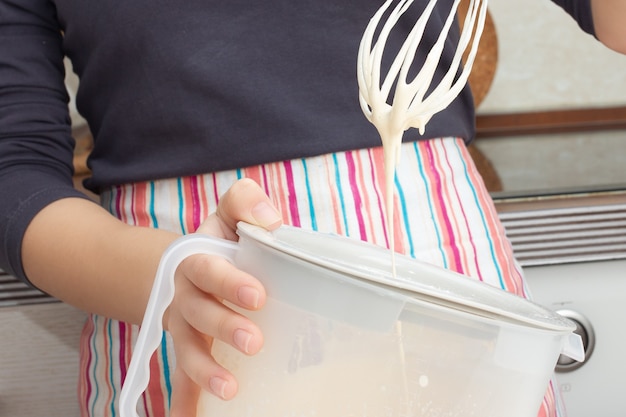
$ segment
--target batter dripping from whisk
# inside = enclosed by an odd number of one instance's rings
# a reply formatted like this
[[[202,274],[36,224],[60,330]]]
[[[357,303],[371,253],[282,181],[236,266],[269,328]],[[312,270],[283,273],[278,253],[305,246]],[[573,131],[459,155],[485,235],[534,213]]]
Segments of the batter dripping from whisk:
[[[430,50],[423,66],[413,80],[407,83],[408,74],[417,50],[420,45],[427,23],[438,0],[430,0],[423,13],[417,21],[394,60],[384,80],[381,85],[381,68],[383,52],[389,34],[402,15],[412,4],[414,0],[402,0],[391,10],[386,22],[382,26],[376,42],[373,41],[374,35],[384,14],[388,12],[394,0],[387,0],[370,21],[364,33],[358,52],[357,71],[360,104],[365,116],[378,129],[384,150],[386,219],[388,234],[389,248],[392,253],[392,270],[395,277],[395,255],[393,212],[393,187],[395,172],[399,159],[403,133],[411,127],[419,129],[420,134],[424,134],[426,125],[433,115],[444,109],[456,98],[467,82],[475,57],[484,26],[487,8],[487,0],[471,0],[457,48],[450,68],[437,86],[432,86],[433,78],[436,72],[450,28],[456,19],[456,13],[460,0],[455,1],[436,42]],[[472,39],[470,51],[461,74],[457,78],[457,71],[462,64],[462,57],[469,44]],[[395,83],[395,89],[392,97],[389,96]],[[433,87],[431,93],[426,94]]]

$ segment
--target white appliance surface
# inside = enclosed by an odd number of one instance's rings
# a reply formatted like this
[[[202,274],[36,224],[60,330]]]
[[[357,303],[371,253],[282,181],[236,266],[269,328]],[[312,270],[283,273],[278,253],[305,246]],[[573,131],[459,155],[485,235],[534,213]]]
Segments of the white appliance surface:
[[[528,266],[524,268],[531,292],[535,301],[554,310],[570,310],[583,315],[590,323],[595,334],[595,345],[591,354],[580,368],[566,372],[556,373],[561,393],[568,411],[568,417],[621,417],[626,415],[626,363],[623,359],[626,345],[626,332],[622,321],[626,316],[626,259],[590,262],[570,263],[540,266]]]

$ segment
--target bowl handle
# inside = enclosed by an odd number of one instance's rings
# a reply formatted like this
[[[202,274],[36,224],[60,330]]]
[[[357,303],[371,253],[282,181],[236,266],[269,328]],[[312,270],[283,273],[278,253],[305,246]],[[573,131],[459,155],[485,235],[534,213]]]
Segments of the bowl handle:
[[[562,349],[561,354],[566,356],[579,362],[583,362],[585,359],[585,350],[584,346],[583,341],[580,335],[576,333],[570,333],[564,340]]]
[[[167,248],[162,257],[158,268],[137,340],[134,348],[126,377],[120,395],[120,417],[139,417],[137,413],[137,402],[148,385],[150,373],[149,368],[149,360],[161,342],[163,330],[162,320],[164,312],[171,302],[174,295],[174,275],[179,264],[190,255],[201,254],[218,255],[233,263],[239,247],[237,243],[230,241],[196,233],[184,236],[176,240]]]

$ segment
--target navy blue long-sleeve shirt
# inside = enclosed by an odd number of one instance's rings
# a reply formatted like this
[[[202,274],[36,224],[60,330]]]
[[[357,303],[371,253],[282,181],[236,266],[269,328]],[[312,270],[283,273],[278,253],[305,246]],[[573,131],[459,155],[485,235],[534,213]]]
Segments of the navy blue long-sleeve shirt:
[[[81,81],[76,105],[89,124],[95,143],[89,162],[93,175],[86,184],[92,191],[117,184],[227,170],[245,166],[380,145],[380,137],[359,109],[356,76],[356,57],[361,35],[382,0],[277,0],[243,1],[185,0],[138,0],[119,2],[93,0],[0,0],[0,268],[26,280],[21,263],[21,242],[29,222],[46,205],[61,198],[81,195],[71,187],[73,147],[64,78],[63,57],[69,57]],[[425,137],[455,136],[471,140],[474,133],[474,110],[470,88],[466,88],[452,104],[428,123]],[[587,32],[593,32],[589,0],[553,0],[573,15]],[[431,20],[430,43],[451,7],[452,0],[440,0]],[[399,47],[404,35],[400,29],[390,39],[391,49]],[[442,58],[442,69],[448,66],[455,49],[447,47]],[[401,27],[408,31],[415,18],[408,15]],[[458,31],[451,31],[449,45],[456,45]],[[405,140],[421,139],[416,132],[408,133]],[[413,13],[419,13],[425,2],[418,2]],[[416,65],[424,60],[421,48]]]

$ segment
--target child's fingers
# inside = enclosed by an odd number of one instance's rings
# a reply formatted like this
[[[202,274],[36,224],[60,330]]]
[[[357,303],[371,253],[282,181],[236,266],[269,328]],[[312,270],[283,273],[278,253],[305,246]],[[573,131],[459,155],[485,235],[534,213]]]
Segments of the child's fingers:
[[[227,307],[213,294],[205,292],[183,278],[178,281],[179,290],[176,295],[175,304],[185,322],[197,331],[205,335],[219,339],[246,354],[255,354],[260,350],[263,344],[263,337],[261,331],[252,321]]]
[[[183,372],[181,367],[177,367],[174,371],[172,379],[172,391],[170,411],[170,417],[182,417],[197,416],[197,404],[199,396],[200,388],[184,371]]]
[[[171,333],[173,338],[176,357],[176,373],[183,372],[186,377],[178,375],[180,385],[196,384],[201,388],[223,399],[230,399],[234,397],[238,388],[237,382],[232,374],[217,363],[210,353],[213,339],[199,332],[186,322],[180,314],[172,312],[171,317]],[[179,393],[178,401],[182,401],[185,397],[184,393]]]
[[[227,301],[245,309],[256,310],[264,305],[266,298],[265,289],[259,281],[251,275],[240,270],[224,259],[217,256],[199,255],[194,255],[183,261],[177,271],[192,283],[202,292],[212,295],[218,299]]]
[[[244,178],[235,183],[221,198],[217,210],[217,217],[231,229],[234,230],[238,221],[243,221],[263,227],[272,230],[278,227],[282,222],[282,218],[279,212],[271,202],[269,198],[260,186],[252,180]]]

